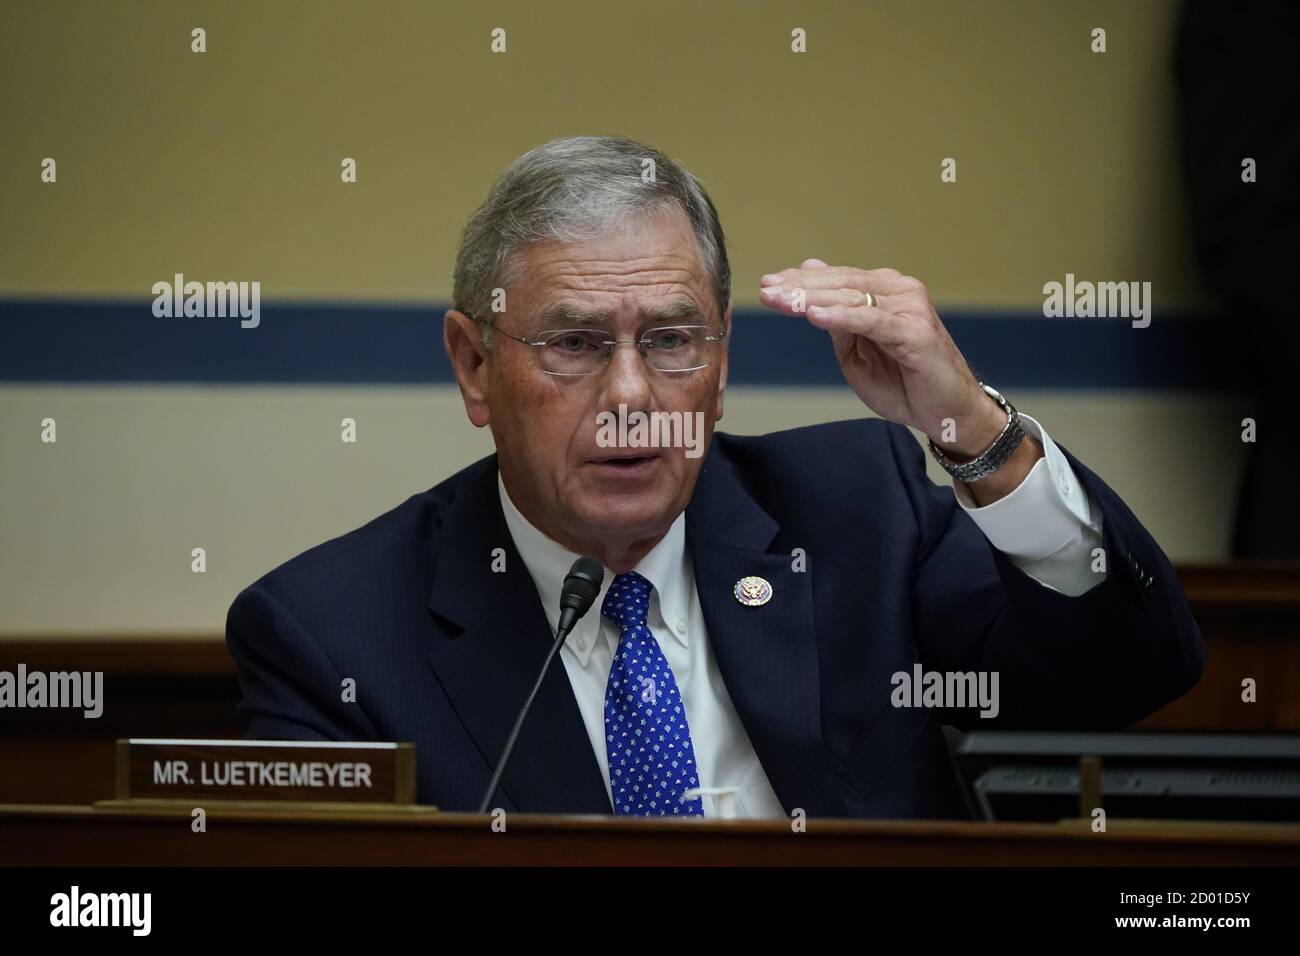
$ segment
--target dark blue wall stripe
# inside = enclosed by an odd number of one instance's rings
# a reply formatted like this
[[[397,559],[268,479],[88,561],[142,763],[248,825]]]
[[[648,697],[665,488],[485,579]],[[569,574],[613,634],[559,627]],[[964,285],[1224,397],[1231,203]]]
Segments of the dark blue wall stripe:
[[[0,299],[0,380],[37,382],[304,383],[393,384],[452,382],[451,370],[441,345],[442,305],[262,303],[260,327],[242,330],[238,318],[155,318],[150,303],[31,299]],[[1023,310],[989,311],[943,309],[946,324],[976,373],[999,386],[1065,388],[1204,388],[1241,385],[1246,375],[1231,358],[1231,339],[1217,323],[1201,318],[1157,317],[1147,329],[1136,329],[1122,319],[1049,319]],[[730,379],[733,384],[794,385],[840,384],[842,379],[824,334],[797,320],[764,311],[746,311],[735,314]]]

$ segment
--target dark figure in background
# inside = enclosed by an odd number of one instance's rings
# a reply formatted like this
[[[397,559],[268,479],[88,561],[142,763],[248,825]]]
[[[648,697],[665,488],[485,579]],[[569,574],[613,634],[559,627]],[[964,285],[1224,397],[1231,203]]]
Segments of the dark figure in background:
[[[1241,347],[1256,389],[1256,401],[1243,407],[1242,416],[1256,419],[1256,442],[1248,447],[1249,455],[1238,507],[1234,548],[1237,558],[1300,559],[1300,511],[1293,502],[1300,483],[1300,441],[1293,424],[1297,407],[1296,362],[1300,355],[1300,327],[1296,323],[1296,250],[1300,250],[1300,5],[1293,0],[1189,0],[1183,8],[1177,40],[1175,68],[1178,87],[1181,147],[1197,250],[1206,279],[1227,324],[1228,347]],[[1242,182],[1244,158],[1256,161],[1257,182]]]

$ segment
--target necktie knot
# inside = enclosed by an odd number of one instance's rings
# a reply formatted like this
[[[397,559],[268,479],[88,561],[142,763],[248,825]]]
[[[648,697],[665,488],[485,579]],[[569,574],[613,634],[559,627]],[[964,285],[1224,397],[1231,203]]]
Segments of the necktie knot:
[[[653,585],[635,570],[616,575],[603,601],[601,614],[622,628],[644,626],[647,619],[650,591]]]

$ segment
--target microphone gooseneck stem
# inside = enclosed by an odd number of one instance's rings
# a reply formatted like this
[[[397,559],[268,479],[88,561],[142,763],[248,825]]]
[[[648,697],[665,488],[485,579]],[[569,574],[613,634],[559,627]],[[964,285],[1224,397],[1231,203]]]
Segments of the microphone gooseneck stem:
[[[544,682],[547,672],[571,630],[591,607],[600,590],[605,572],[604,566],[595,557],[581,556],[574,562],[563,582],[560,599],[560,611],[554,641],[531,690],[513,725],[478,809],[478,813],[487,813],[528,713]]]
[[[489,805],[498,788],[501,777],[508,762],[523,724],[540,689],[551,664],[572,627],[572,622],[566,628],[562,623],[533,687],[518,715],[506,742],[491,779],[478,809],[479,814],[488,812]]]

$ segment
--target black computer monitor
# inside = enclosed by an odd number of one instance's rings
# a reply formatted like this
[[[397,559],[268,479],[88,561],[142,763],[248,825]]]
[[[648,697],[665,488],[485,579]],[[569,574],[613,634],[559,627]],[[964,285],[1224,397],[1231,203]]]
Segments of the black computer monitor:
[[[1083,816],[1080,811],[1080,758],[1089,754],[1101,759],[1101,804],[1108,818],[1276,822],[1300,822],[1300,736],[1130,733],[1088,733],[962,732],[947,726],[950,750],[975,819],[1006,821],[1052,821]]]

